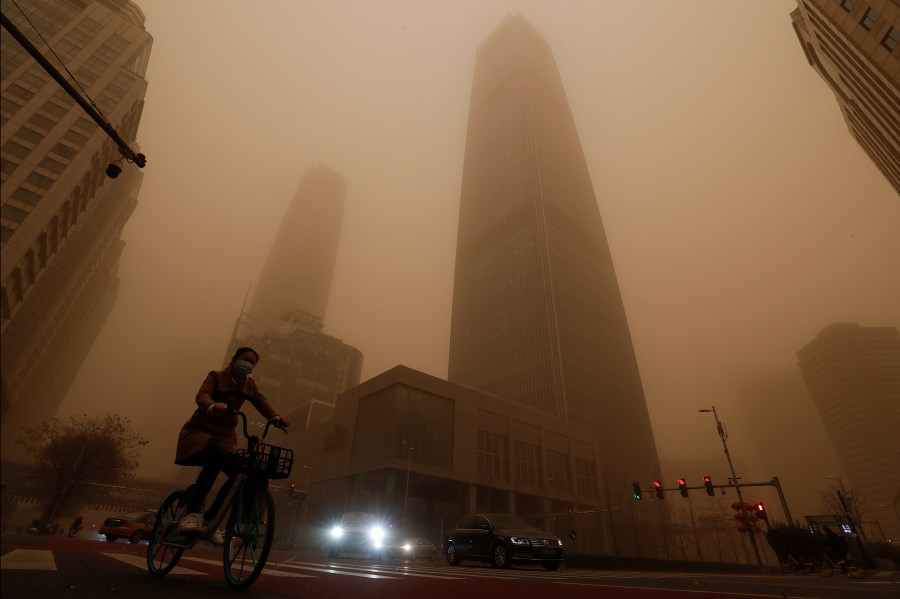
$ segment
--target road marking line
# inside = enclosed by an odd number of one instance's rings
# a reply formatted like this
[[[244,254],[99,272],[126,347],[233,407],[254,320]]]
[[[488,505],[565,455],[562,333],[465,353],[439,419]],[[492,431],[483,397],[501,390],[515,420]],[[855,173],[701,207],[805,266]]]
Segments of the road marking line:
[[[288,567],[302,569],[331,574],[335,574],[360,577],[374,579],[391,579],[397,577],[389,576],[385,576],[362,572],[346,571],[339,569],[347,566],[333,564],[331,565],[311,564],[307,566],[299,565],[307,562],[281,562],[277,564],[282,567]]]
[[[279,571],[268,567],[264,567],[262,574],[285,577],[303,577],[308,578],[314,576],[290,572]],[[223,562],[220,560],[213,560],[202,558],[185,556],[181,558],[201,563],[219,566],[223,566]],[[276,564],[267,563],[267,566]]]
[[[101,555],[115,559],[122,562],[139,568],[143,570],[147,570],[147,562],[146,558],[131,554],[121,553],[101,553]],[[177,565],[169,574],[172,575],[208,575],[207,573],[186,568]]]
[[[15,549],[0,557],[0,569],[7,570],[46,570],[53,571],[57,570],[54,557],[51,550],[33,550]]]
[[[363,576],[371,578],[378,578],[393,579],[412,576],[452,580],[459,579],[455,576],[445,576],[441,575],[382,569],[373,569],[380,574],[369,574],[336,570],[335,568],[341,567],[348,568],[354,568],[365,571],[366,567],[342,566],[325,567],[312,565],[300,565],[304,562],[283,562],[276,564],[282,567],[293,568],[320,572],[342,574],[356,576]]]

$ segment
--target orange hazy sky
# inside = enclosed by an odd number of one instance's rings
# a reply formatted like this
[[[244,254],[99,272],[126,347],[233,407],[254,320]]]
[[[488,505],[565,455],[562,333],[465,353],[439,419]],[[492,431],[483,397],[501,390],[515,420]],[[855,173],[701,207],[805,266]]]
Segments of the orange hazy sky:
[[[61,414],[118,412],[129,416],[152,442],[144,451],[145,475],[169,472],[177,432],[194,407],[193,397],[208,369],[220,367],[228,340],[248,289],[258,277],[278,224],[305,170],[313,163],[327,164],[347,178],[346,213],[325,330],[364,352],[363,380],[401,363],[444,379],[447,368],[456,227],[470,88],[477,45],[510,13],[520,12],[545,36],[554,52],[575,118],[614,259],[661,457],[672,461],[722,453],[712,422],[695,410],[715,403],[731,432],[730,445],[754,476],[774,474],[753,459],[750,435],[735,400],[735,382],[771,371],[797,370],[795,353],[829,323],[847,320],[869,326],[900,326],[900,198],[849,134],[832,93],[807,63],[790,23],[794,0],[458,1],[140,0],[154,42],[148,71],[149,89],[137,140],[148,161],[138,207],[125,229],[118,301],[63,404]]]

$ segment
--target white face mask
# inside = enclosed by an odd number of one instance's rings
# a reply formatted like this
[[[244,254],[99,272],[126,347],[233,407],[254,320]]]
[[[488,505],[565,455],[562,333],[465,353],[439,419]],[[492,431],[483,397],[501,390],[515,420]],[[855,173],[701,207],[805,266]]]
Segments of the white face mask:
[[[236,360],[233,366],[233,370],[240,375],[245,377],[252,373],[255,365],[247,361],[241,360]]]

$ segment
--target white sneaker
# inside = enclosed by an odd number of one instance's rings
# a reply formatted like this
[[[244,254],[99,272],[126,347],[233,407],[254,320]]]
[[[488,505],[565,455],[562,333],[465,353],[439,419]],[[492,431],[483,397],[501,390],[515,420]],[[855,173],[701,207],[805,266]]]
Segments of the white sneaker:
[[[178,532],[194,532],[199,531],[202,526],[203,520],[202,514],[198,513],[191,513],[186,515],[179,521],[178,528]]]

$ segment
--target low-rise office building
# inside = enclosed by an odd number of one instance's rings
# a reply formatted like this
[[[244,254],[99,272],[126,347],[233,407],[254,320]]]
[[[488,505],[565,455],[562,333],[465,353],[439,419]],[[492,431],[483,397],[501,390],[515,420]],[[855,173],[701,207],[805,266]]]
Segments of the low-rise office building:
[[[301,490],[309,480],[307,504],[292,517],[306,544],[311,542],[345,511],[370,511],[406,533],[443,540],[461,516],[476,512],[506,512],[518,515],[577,543],[578,550],[587,553],[610,553],[613,543],[602,489],[595,432],[589,428],[559,421],[487,393],[448,382],[400,365],[340,394],[332,419],[273,442],[290,446],[295,452],[294,478]]]

